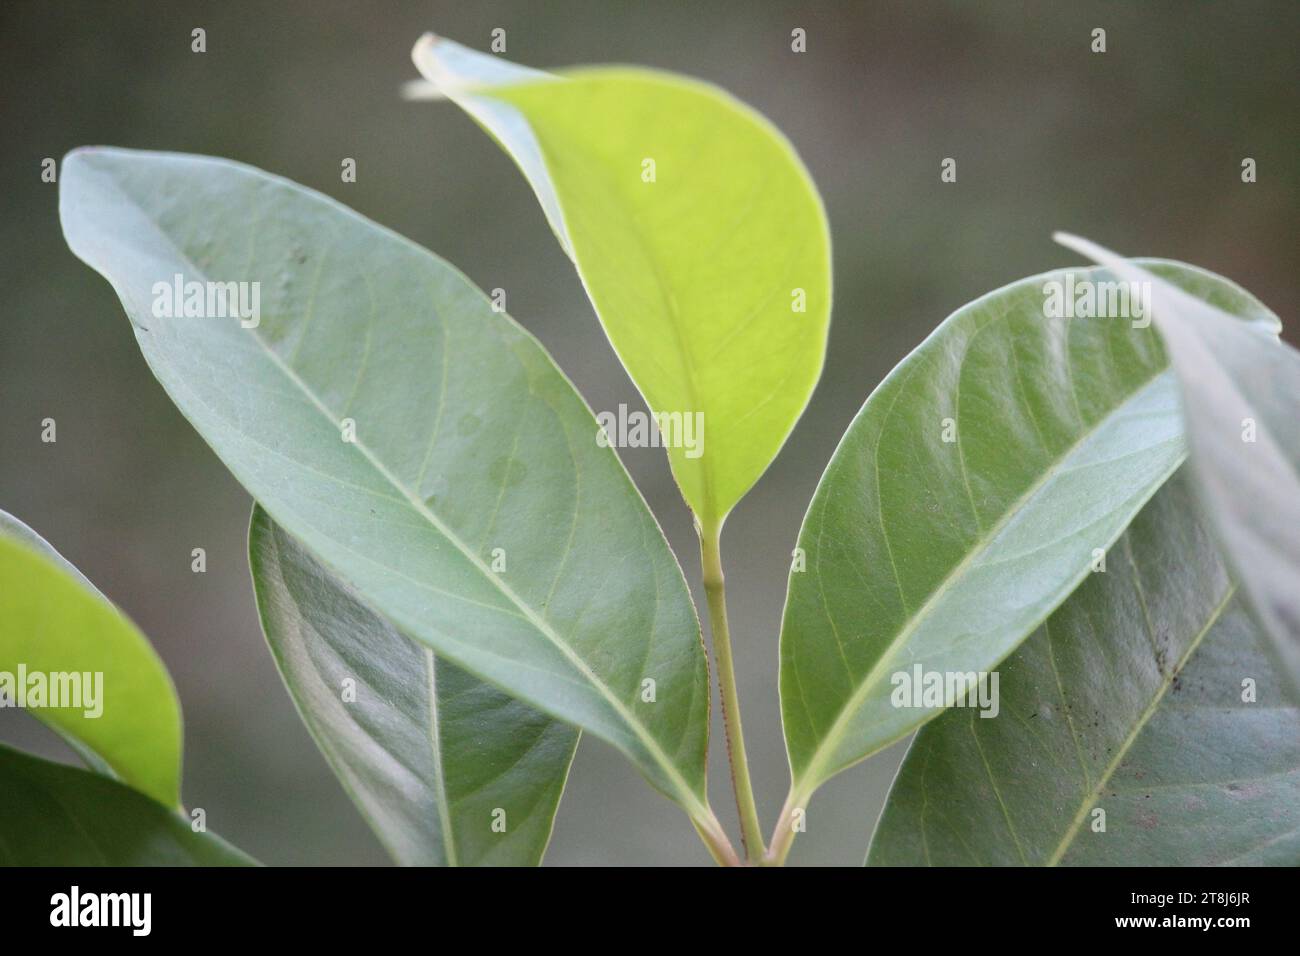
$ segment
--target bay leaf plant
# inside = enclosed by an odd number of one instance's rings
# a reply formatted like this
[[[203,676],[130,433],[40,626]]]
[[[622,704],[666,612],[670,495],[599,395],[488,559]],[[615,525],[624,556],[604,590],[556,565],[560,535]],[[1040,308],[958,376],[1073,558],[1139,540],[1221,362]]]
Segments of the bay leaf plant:
[[[174,402],[253,497],[249,562],[266,640],[302,718],[347,792],[397,863],[439,865],[539,863],[581,731],[611,744],[682,811],[719,864],[782,865],[822,783],[916,732],[866,857],[869,864],[1273,863],[1300,860],[1300,710],[1286,689],[1297,678],[1295,357],[1271,312],[1233,282],[1183,262],[1121,259],[1081,240],[1063,239],[1099,262],[1016,280],[949,315],[867,398],[825,470],[793,551],[778,667],[791,782],[784,808],[765,834],[748,772],[726,608],[721,536],[726,517],[772,462],[807,405],[825,359],[831,304],[830,243],[822,201],[795,150],[766,119],[708,83],[645,69],[602,66],[542,74],[428,35],[416,44],[412,98],[449,100],[472,116],[517,163],[588,294],[598,321],[663,432],[670,467],[699,534],[713,667],[682,569],[612,446],[618,443],[539,343],[449,263],[322,195],[242,164],[206,157],[105,148],[78,149],[64,159],[59,208],[69,247],[114,286],[148,364]],[[712,676],[717,678],[741,833],[736,843],[715,814],[706,777]],[[168,776],[141,796],[163,810],[177,802]],[[0,758],[0,787],[35,770]],[[706,427],[697,445],[680,439],[697,414]]]

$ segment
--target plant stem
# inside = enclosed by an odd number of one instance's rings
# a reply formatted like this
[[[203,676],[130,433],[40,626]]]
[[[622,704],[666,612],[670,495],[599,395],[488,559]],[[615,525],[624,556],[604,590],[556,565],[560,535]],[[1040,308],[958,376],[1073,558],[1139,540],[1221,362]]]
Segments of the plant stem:
[[[725,587],[720,554],[720,524],[704,525],[699,526],[703,580],[709,609],[711,636],[717,665],[725,733],[732,779],[741,825],[742,839],[747,857],[752,863],[761,860],[765,851],[746,755],[725,601]]]
[[[743,863],[717,819],[711,812],[709,818],[703,821],[694,819],[692,821],[700,837],[716,863],[720,866],[739,866]]]
[[[793,812],[796,806],[796,795],[792,791],[781,811],[772,835],[770,847],[763,859],[763,866],[784,866],[795,836]]]

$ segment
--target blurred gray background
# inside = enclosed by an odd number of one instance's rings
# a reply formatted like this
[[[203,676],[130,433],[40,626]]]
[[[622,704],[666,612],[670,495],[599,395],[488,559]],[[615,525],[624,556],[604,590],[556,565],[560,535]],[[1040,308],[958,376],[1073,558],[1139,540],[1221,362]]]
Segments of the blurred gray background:
[[[300,724],[265,649],[253,608],[244,547],[250,500],[170,403],[145,366],[110,286],[73,258],[59,235],[56,186],[40,182],[40,161],[87,143],[219,154],[253,164],[323,191],[454,261],[484,288],[506,287],[514,317],[540,337],[596,410],[641,402],[601,332],[577,279],[512,162],[454,106],[401,101],[412,42],[427,29],[484,49],[494,27],[507,29],[509,59],[539,67],[622,61],[690,73],[718,83],[774,119],[801,152],[827,201],[834,241],[835,309],[825,374],[809,409],[779,459],[728,522],[724,543],[745,723],[761,811],[770,827],[788,783],[776,691],[777,638],[789,556],[806,503],[844,427],[881,377],[955,307],[1011,280],[1078,260],[1049,241],[1052,229],[1069,228],[1125,252],[1180,258],[1228,274],[1280,314],[1295,342],[1300,186],[1298,3],[889,2],[885,3],[273,2],[43,3],[8,0],[0,10],[3,217],[0,229],[0,506],[33,525],[135,619],[156,645],[178,684],[186,718],[185,803],[206,808],[210,827],[270,864],[379,864],[387,861]],[[553,864],[708,863],[685,817],[648,787],[609,746],[588,739],[580,746],[548,859]],[[815,800],[791,862],[858,865],[902,749],[898,747],[836,778]],[[660,449],[622,452],[696,587],[698,546]],[[0,711],[0,739],[66,759],[68,754],[26,714]],[[720,728],[714,728],[713,802],[735,832]],[[190,573],[190,549],[208,549],[208,574]],[[940,184],[940,160],[958,159],[958,183]],[[207,29],[207,54],[190,53],[190,29]],[[340,183],[340,160],[357,158],[358,182]],[[57,419],[58,443],[40,443],[40,420]],[[1106,28],[1108,53],[1089,52],[1092,28]],[[1240,182],[1240,161],[1257,159],[1258,183]],[[792,28],[807,30],[807,53],[789,51]]]

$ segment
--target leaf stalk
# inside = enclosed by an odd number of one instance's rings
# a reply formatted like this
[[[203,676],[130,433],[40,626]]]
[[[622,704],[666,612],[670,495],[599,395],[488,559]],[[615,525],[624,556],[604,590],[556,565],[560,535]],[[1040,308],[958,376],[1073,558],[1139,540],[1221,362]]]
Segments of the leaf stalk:
[[[701,524],[699,528],[703,579],[709,611],[711,636],[717,667],[724,725],[732,783],[740,819],[742,839],[748,861],[755,864],[764,858],[765,849],[746,756],[725,599],[725,579],[722,569],[720,545],[721,523]]]

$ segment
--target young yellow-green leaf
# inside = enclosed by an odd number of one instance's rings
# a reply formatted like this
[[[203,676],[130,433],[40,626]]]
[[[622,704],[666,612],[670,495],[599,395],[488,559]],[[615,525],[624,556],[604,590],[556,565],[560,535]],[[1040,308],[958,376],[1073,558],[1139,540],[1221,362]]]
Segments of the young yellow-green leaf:
[[[121,783],[98,774],[49,762],[0,745],[0,866],[254,866],[256,862],[212,833],[194,831],[189,819]]]
[[[95,770],[117,778],[163,804],[179,806],[182,740],[180,707],[170,677],[152,647],[134,625],[34,531],[10,515],[0,512],[0,695],[7,697],[6,707],[20,706],[60,734]]]
[[[544,855],[579,733],[491,687],[403,635],[366,605],[350,586],[315,559],[261,509],[255,506],[250,531],[250,562],[263,628],[281,674],[309,730],[349,794],[394,859],[405,865],[537,865]]]
[[[791,573],[781,641],[781,689],[784,725],[794,780],[791,807],[802,804],[831,775],[899,738],[943,709],[892,706],[896,674],[914,669],[962,672],[988,670],[1005,657],[1073,590],[1185,456],[1175,388],[1159,338],[1144,318],[1055,317],[1060,294],[1114,279],[1104,268],[1054,272],[1020,281],[985,296],[954,313],[877,387],[849,428],[824,475],[805,519]],[[1186,265],[1161,262],[1150,267],[1199,296],[1217,296],[1247,319],[1263,315],[1264,307],[1225,280]]]
[[[1137,265],[1086,240],[1062,235],[1059,242],[1109,267],[1126,280],[1149,288],[1156,325],[1165,341],[1178,384],[1187,427],[1189,455],[1196,487],[1242,589],[1243,595],[1262,630],[1295,699],[1300,700],[1300,354],[1277,337],[1278,323],[1242,324],[1225,315],[1221,304],[1200,301]]]
[[[1110,553],[1105,573],[1093,574],[999,669],[996,716],[984,718],[978,709],[953,708],[918,733],[894,785],[867,857],[870,865],[1191,865],[1300,863],[1300,710],[1288,703],[1248,615],[1238,602],[1185,476],[1181,472],[1151,500]]]
[[[201,157],[110,149],[73,151],[62,165],[60,213],[72,250],[109,279],[123,303],[147,362],[176,404],[272,518],[405,634],[515,697],[615,744],[659,787],[720,839],[705,793],[708,698],[707,669],[697,618],[682,574],[658,526],[611,448],[599,446],[594,416],[540,345],[448,263],[321,195],[238,163]],[[222,283],[244,283],[240,310],[204,295]],[[198,290],[188,317],[176,293],[177,284]]]
[[[774,459],[809,399],[823,365],[831,302],[829,234],[822,201],[790,143],[765,119],[717,88],[681,76],[628,68],[586,68],[549,76],[426,34],[412,54],[426,81],[473,116],[515,160],[533,188],[564,250],[572,258],[610,340],[653,413],[703,416],[703,445],[667,448],[671,467],[686,500],[705,526],[718,526]]]

